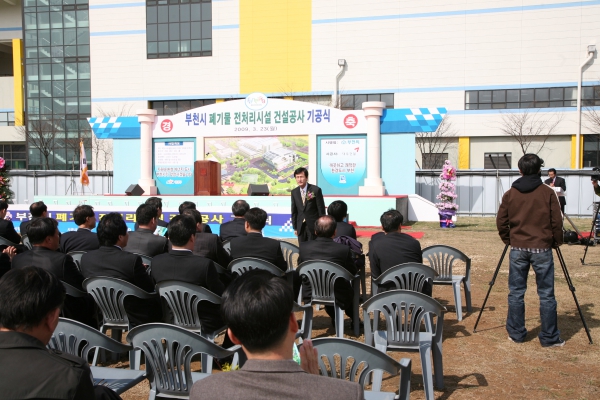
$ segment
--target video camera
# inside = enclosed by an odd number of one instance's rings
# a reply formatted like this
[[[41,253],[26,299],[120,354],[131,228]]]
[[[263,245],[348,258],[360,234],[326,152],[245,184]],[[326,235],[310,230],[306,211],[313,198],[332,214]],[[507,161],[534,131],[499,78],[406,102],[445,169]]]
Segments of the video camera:
[[[596,167],[592,168],[593,173],[591,176],[591,180],[594,181],[600,181],[600,167]]]

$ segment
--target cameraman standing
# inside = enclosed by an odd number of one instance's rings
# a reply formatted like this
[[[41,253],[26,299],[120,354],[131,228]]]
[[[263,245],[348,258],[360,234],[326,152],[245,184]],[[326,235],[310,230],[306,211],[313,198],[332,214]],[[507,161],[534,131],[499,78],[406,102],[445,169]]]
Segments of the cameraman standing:
[[[526,154],[517,162],[522,177],[513,182],[512,187],[504,194],[497,216],[497,226],[500,237],[505,244],[511,245],[509,279],[508,312],[506,326],[511,342],[522,343],[526,338],[524,297],[527,286],[527,277],[531,264],[536,276],[537,290],[540,301],[541,330],[539,334],[540,343],[544,347],[564,347],[565,341],[560,338],[557,326],[557,305],[554,294],[554,268],[552,248],[556,248],[563,243],[562,218],[559,201],[555,191],[541,182],[541,169],[544,161],[534,154]]]

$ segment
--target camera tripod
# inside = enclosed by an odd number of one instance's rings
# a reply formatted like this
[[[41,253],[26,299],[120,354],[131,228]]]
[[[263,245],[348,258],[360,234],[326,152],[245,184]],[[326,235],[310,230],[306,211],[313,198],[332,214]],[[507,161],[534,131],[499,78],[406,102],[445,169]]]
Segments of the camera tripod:
[[[583,266],[584,265],[592,265],[590,264],[585,264],[585,260],[590,243],[595,243],[595,231],[596,221],[599,213],[600,207],[600,202],[593,202],[595,210],[594,215],[592,219],[592,224],[589,237],[588,236],[586,246],[585,248],[583,257],[580,259]]]
[[[572,294],[590,344],[593,344],[589,329],[585,320],[577,298],[575,294],[575,288],[569,274],[560,248],[556,248],[555,250],[562,268],[568,287]],[[476,333],[476,330],[489,296],[496,279],[509,246],[508,243],[504,249],[492,279],[489,284],[489,288],[480,311],[474,327],[473,332]]]

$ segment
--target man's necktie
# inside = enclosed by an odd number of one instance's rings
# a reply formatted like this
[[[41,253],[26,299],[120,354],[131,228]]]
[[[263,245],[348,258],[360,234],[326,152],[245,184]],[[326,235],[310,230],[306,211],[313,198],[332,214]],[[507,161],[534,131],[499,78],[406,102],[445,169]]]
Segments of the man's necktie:
[[[305,191],[301,189],[301,194],[303,205],[305,204],[306,196]]]

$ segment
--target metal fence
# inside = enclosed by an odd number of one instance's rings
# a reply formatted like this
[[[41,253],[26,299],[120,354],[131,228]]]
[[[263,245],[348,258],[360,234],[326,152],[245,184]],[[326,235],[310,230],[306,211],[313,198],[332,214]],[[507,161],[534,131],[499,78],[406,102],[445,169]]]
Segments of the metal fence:
[[[34,196],[39,196],[52,195],[57,196],[91,194],[112,194],[113,186],[113,171],[88,171],[89,181],[89,186],[82,188],[79,178],[79,171],[70,171],[48,170],[43,171],[27,170],[14,170],[9,172],[11,190],[14,192],[14,197],[11,201],[15,204],[28,204],[34,201]]]
[[[518,170],[457,170],[456,191],[458,197],[456,202],[459,206],[458,214],[468,216],[495,216],[499,207],[503,195],[511,186],[513,182],[520,177]],[[558,170],[556,174],[566,180],[566,198],[567,204],[565,210],[566,214],[573,217],[591,217],[593,213],[593,201],[600,201],[600,197],[595,196],[590,179],[592,170]],[[442,170],[421,170],[416,172],[416,193],[430,201],[437,202],[436,197],[439,193],[438,186],[440,182],[439,176]],[[547,178],[547,171],[543,170],[543,179]]]

